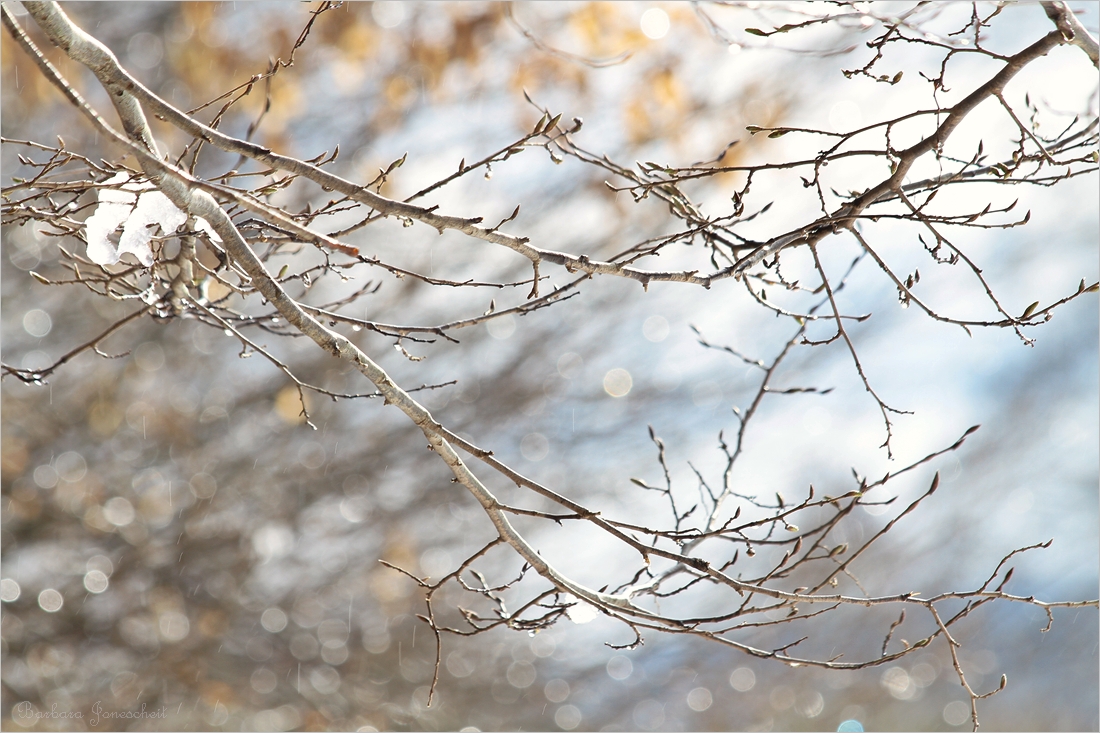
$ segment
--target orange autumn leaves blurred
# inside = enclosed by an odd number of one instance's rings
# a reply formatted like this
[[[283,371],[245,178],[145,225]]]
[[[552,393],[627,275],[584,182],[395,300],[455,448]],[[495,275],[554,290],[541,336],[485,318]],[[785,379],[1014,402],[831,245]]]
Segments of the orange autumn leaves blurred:
[[[616,104],[604,112],[619,121],[630,144],[640,146],[660,140],[678,148],[702,114],[724,116],[721,146],[741,136],[745,124],[776,125],[786,105],[774,98],[775,90],[747,87],[732,104],[711,99],[710,89],[694,88],[688,72],[685,36],[693,43],[716,44],[690,8],[674,3],[518,3],[510,8],[516,19],[551,51],[536,47],[510,21],[507,7],[498,3],[403,4],[396,23],[380,24],[374,3],[346,3],[318,15],[303,46],[292,50],[310,17],[297,6],[278,13],[253,14],[245,4],[194,2],[170,6],[163,20],[163,62],[172,81],[160,92],[185,110],[207,105],[197,116],[235,130],[257,125],[253,140],[290,155],[313,155],[320,151],[296,151],[288,127],[326,116],[318,106],[318,70],[335,95],[353,106],[364,142],[401,127],[419,105],[448,103],[488,92],[511,94],[515,107],[512,125],[526,130],[540,115],[522,99],[526,89],[536,101],[565,96],[592,103],[598,74],[614,74],[626,87],[613,100],[600,98],[599,104]],[[660,7],[667,14],[672,30],[666,38],[654,40],[643,34],[639,21],[644,10]],[[29,105],[56,95],[29,66],[20,76],[30,87],[23,93]],[[593,68],[568,57],[612,59],[628,55],[626,70]],[[174,128],[154,122],[157,133],[173,152],[187,144]],[[231,37],[228,30],[243,18],[255,27],[246,42]],[[4,62],[26,67],[28,60],[4,47]],[[745,106],[767,107],[770,114],[746,119]],[[289,62],[293,52],[294,64],[263,80],[277,62]],[[372,161],[357,172],[371,171],[389,161]],[[125,64],[127,48],[113,48]],[[310,3],[310,11],[321,9],[321,3]]]

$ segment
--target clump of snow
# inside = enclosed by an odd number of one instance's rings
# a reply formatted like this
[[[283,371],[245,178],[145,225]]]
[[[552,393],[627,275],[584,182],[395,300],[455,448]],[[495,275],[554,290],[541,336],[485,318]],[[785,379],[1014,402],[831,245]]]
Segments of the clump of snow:
[[[121,188],[103,188],[98,191],[99,204],[86,222],[87,253],[90,260],[100,265],[116,264],[124,253],[132,253],[146,268],[153,263],[153,254],[149,245],[158,227],[166,234],[173,233],[186,222],[187,216],[149,181],[128,181],[132,177],[126,172],[120,172],[103,184],[107,186],[122,184]],[[196,224],[216,241],[220,240],[206,221],[199,217]],[[125,224],[117,247],[110,241],[109,235]]]
[[[566,610],[566,615],[576,624],[586,624],[597,618],[598,612],[595,607],[578,599],[576,603],[570,606]]]

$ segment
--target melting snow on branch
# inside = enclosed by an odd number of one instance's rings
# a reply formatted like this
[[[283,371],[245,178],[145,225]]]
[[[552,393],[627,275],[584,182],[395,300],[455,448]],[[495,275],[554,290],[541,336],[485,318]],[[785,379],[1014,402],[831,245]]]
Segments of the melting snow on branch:
[[[578,599],[576,603],[566,609],[566,614],[575,624],[585,624],[595,619],[598,615],[597,609],[591,605]]]
[[[148,181],[127,182],[132,176],[126,172],[120,172],[105,182],[105,186],[123,184],[121,189],[101,188],[98,193],[99,203],[94,213],[86,222],[87,253],[90,260],[100,265],[116,264],[124,253],[131,253],[145,266],[150,266],[154,260],[150,244],[158,226],[167,234],[173,233],[186,222],[187,216]],[[196,224],[216,241],[220,240],[206,221],[199,217]],[[125,222],[117,248],[108,238]]]

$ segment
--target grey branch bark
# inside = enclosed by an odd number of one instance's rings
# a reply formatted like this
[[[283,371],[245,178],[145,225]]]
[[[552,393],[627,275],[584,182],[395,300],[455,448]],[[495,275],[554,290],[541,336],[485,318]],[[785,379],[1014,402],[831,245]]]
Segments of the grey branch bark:
[[[1042,4],[1047,15],[1055,24],[1068,42],[1081,48],[1088,56],[1094,65],[1100,67],[1100,46],[1096,38],[1092,36],[1065,2],[1059,0],[1055,2],[1043,2]]]

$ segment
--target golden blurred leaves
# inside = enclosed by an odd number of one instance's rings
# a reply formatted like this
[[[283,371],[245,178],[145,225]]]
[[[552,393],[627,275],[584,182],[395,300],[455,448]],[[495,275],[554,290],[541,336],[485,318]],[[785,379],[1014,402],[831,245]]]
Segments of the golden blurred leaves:
[[[601,2],[589,2],[570,15],[568,22],[569,27],[580,40],[586,55],[601,57],[611,57],[623,52],[632,50],[646,41],[644,35],[640,32],[637,21],[633,16],[631,7],[624,4]]]
[[[0,469],[3,475],[4,481],[9,481],[23,473],[30,457],[25,442],[17,438],[4,436],[0,449]]]
[[[623,113],[625,126],[630,140],[637,144],[659,137],[666,137],[674,141],[684,129],[684,119],[691,107],[689,96],[673,69],[666,67],[651,70],[640,84],[639,93],[628,101]]]
[[[93,403],[88,411],[87,418],[88,424],[93,433],[99,437],[106,438],[113,434],[122,422],[124,414],[113,402],[101,400]]]
[[[302,412],[303,408],[301,396],[298,389],[292,385],[288,385],[278,392],[275,399],[274,408],[277,415],[285,422],[289,424],[304,424],[306,419]],[[309,407],[309,400],[307,396],[305,405]]]
[[[221,610],[215,609],[203,612],[199,617],[197,625],[198,630],[201,635],[207,638],[218,638],[226,631],[229,625],[227,615]]]
[[[384,548],[380,555],[389,564],[412,573],[418,570],[417,550],[414,533],[393,526],[387,533]],[[408,597],[414,586],[410,578],[390,567],[382,566],[371,574],[369,580],[372,593],[384,604],[395,606]]]
[[[374,56],[380,41],[378,29],[361,15],[349,12],[336,23],[322,23],[319,29],[326,41],[333,47],[341,51],[348,61],[365,62]],[[360,4],[347,4],[350,10],[364,6]]]
[[[42,503],[37,491],[27,486],[19,486],[13,490],[11,498],[4,510],[6,515],[24,522],[31,521],[37,518],[41,512]]]
[[[228,684],[219,680],[205,680],[200,685],[199,692],[202,702],[212,708],[219,704],[226,706],[235,702],[236,698],[234,688]]]

